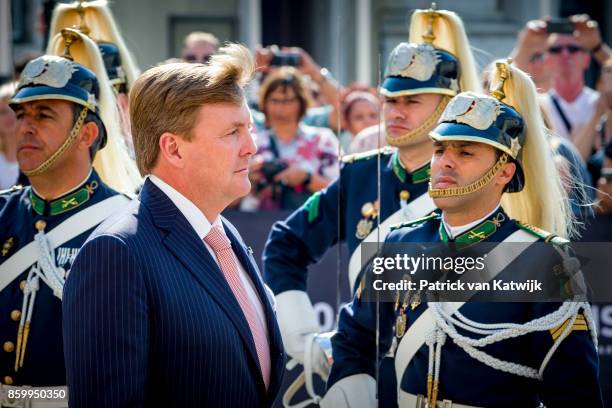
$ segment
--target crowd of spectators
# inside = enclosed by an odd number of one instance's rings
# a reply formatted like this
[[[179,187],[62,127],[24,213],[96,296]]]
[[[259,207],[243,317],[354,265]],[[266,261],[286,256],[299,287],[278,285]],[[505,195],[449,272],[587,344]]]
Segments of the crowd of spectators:
[[[355,83],[344,85],[338,83],[327,69],[319,66],[309,54],[300,47],[258,47],[255,53],[258,72],[249,94],[258,151],[251,163],[252,193],[233,207],[245,211],[273,210],[277,209],[290,210],[302,205],[311,193],[326,187],[338,174],[341,155],[361,152],[384,145],[385,141],[375,136],[381,130],[381,99],[375,88]],[[515,64],[531,75],[541,94],[541,108],[550,130],[550,147],[557,153],[556,162],[567,176],[567,187],[571,192],[575,214],[579,217],[612,214],[611,184],[612,122],[607,120],[612,109],[612,52],[602,39],[598,24],[587,15],[576,15],[562,20],[544,19],[529,21],[519,33],[512,55]],[[7,102],[14,84],[9,83],[0,88],[0,189],[12,186],[19,176],[11,134],[14,121]],[[162,63],[181,61],[206,63],[219,47],[220,40],[210,33],[193,32],[185,38],[180,58],[172,58]],[[596,89],[587,86],[585,73],[594,64],[599,74]]]
[[[551,144],[558,154],[557,164],[567,173],[567,187],[572,190],[572,196],[575,212],[584,215],[596,214],[609,216],[612,201],[610,195],[609,159],[611,139],[606,129],[610,93],[612,89],[612,52],[602,39],[598,23],[586,15],[575,15],[563,20],[542,19],[528,22],[519,34],[516,46],[513,52],[514,63],[532,76],[541,93],[541,106],[551,133]],[[593,64],[600,73],[595,89],[586,85],[586,72]]]

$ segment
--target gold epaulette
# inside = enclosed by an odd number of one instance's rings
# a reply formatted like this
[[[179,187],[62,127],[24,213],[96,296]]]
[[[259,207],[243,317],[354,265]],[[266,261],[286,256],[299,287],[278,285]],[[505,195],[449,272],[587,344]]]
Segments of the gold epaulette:
[[[394,231],[394,230],[406,227],[412,227],[419,226],[431,220],[435,219],[439,217],[439,213],[433,212],[432,213],[426,216],[422,217],[406,222],[391,226],[389,231]]]
[[[546,242],[549,242],[555,245],[564,245],[569,243],[570,241],[566,239],[553,234],[533,225],[523,222],[517,221],[517,225],[522,229],[542,239]]]
[[[393,153],[395,150],[395,148],[389,146],[385,146],[379,149],[375,149],[364,152],[352,154],[342,156],[341,161],[346,164],[350,164],[356,162],[376,157],[380,154],[384,154],[387,155]]]
[[[568,335],[573,331],[588,331],[589,329],[588,324],[583,314],[579,313],[576,318],[570,330],[569,331]],[[565,330],[569,322],[569,319],[562,323],[561,325],[549,330],[554,342]]]

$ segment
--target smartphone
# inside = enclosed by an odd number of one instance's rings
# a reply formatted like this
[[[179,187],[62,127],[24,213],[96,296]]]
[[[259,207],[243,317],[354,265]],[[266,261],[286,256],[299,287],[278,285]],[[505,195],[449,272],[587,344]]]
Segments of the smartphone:
[[[547,30],[547,33],[571,34],[575,31],[575,24],[567,19],[552,19],[548,21],[546,26]]]
[[[299,67],[301,64],[301,58],[300,53],[279,51],[274,53],[274,55],[270,63],[271,66],[288,66]]]

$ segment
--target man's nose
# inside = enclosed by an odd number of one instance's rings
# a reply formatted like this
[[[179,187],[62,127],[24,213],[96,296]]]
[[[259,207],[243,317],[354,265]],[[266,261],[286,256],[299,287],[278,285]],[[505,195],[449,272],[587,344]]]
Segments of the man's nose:
[[[17,133],[20,134],[30,133],[34,133],[35,127],[34,127],[32,119],[26,115],[24,115],[19,119],[17,121]]]
[[[442,168],[451,168],[451,169],[455,167],[454,154],[453,154],[448,150],[450,149],[447,149],[443,151],[443,153],[437,158],[438,164],[438,166]]]
[[[397,106],[396,105],[392,105],[389,113],[390,117],[394,119],[402,119],[406,118],[406,115],[404,111]]]
[[[255,142],[255,132],[253,131],[247,130],[244,139],[242,149],[243,155],[254,155],[257,151],[257,146]]]

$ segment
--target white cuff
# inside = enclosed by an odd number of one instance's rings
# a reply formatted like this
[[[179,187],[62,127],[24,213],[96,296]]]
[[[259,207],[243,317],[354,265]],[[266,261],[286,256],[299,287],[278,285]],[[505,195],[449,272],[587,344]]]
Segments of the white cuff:
[[[376,383],[373,377],[366,374],[356,374],[343,378],[332,386],[320,402],[320,408],[372,408],[376,407]]]

